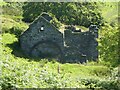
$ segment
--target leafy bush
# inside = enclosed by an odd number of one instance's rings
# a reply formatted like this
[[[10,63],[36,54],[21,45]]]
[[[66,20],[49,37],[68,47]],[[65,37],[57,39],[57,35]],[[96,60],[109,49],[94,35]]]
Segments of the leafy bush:
[[[23,3],[19,2],[4,2],[4,5],[2,5],[3,13],[1,13],[5,15],[18,16],[22,16],[23,10],[22,9]]]
[[[21,21],[19,23],[14,20],[10,18],[7,18],[3,17],[2,24],[2,31],[3,33],[7,33],[16,34],[14,35],[18,36],[22,33],[21,32],[25,31],[28,27],[29,26],[25,23]]]
[[[119,67],[115,67],[117,68],[113,68],[111,71],[111,74],[110,79],[113,80],[117,80],[115,81],[119,80],[120,76],[119,72],[120,73],[119,71]]]
[[[61,25],[62,25],[54,15],[50,15],[52,16],[52,20],[49,22],[52,24],[57,28],[59,29]]]
[[[115,90],[119,90],[120,88],[119,84],[120,86],[120,82],[118,81],[100,81],[102,82],[98,83],[98,86],[102,88],[103,89],[107,89],[108,90],[112,89]]]
[[[115,90],[119,90],[120,88],[119,84],[120,86],[120,82],[116,80],[104,80],[90,79],[82,79],[80,80],[82,84],[86,86],[86,88],[92,89],[99,88],[105,90],[103,89],[108,90],[112,89]]]
[[[109,66],[111,65],[114,66],[119,65],[119,60],[118,51],[119,53],[118,49],[119,51],[118,47],[119,35],[119,31],[117,26],[115,27],[111,27],[110,25],[106,24],[104,24],[106,25],[102,27],[99,33],[99,39],[98,40],[99,44],[98,48],[100,57],[100,61],[105,62],[103,63]]]

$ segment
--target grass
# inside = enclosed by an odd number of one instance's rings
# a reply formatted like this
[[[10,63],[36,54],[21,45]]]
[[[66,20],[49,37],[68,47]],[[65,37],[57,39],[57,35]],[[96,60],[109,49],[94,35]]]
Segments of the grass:
[[[84,85],[80,84],[80,80],[83,79],[90,79],[95,80],[93,79],[100,80],[106,80],[110,77],[111,73],[110,69],[106,66],[100,65],[99,66],[95,65],[90,65],[89,63],[85,65],[81,64],[75,64],[77,63],[70,64],[68,63],[62,64],[54,60],[50,61],[46,60],[48,59],[44,59],[38,60],[32,59],[16,56],[11,52],[15,51],[7,45],[9,44],[13,44],[14,42],[18,42],[18,37],[17,39],[16,35],[8,33],[4,33],[2,36],[2,42],[4,43],[2,46],[3,49],[2,56],[2,77],[4,84],[2,84],[2,87],[10,87],[9,84],[12,86],[21,87],[30,87],[28,88],[37,87],[75,87],[85,87]],[[60,66],[60,73],[58,73],[58,66]],[[41,75],[41,79],[40,81],[40,77]],[[57,84],[61,83],[60,84],[60,85]],[[20,48],[19,46],[18,48]],[[61,86],[62,85],[64,86]]]
[[[7,16],[2,16],[2,28],[5,32],[1,35],[2,39],[0,39],[0,42],[3,44],[0,44],[0,48],[2,48],[0,51],[2,53],[1,57],[0,66],[2,73],[0,76],[0,89],[2,89],[2,88],[6,90],[10,88],[15,88],[13,87],[22,88],[45,88],[52,87],[50,88],[67,87],[71,88],[70,87],[88,88],[101,87],[103,88],[110,89],[118,88],[117,84],[120,84],[117,82],[116,84],[116,79],[113,78],[118,76],[114,75],[112,75],[112,73],[113,67],[112,69],[102,64],[100,64],[96,62],[88,62],[87,64],[83,64],[71,63],[73,64],[68,63],[60,64],[62,63],[58,62],[55,60],[48,61],[47,59],[37,59],[39,60],[29,58],[25,56],[21,50],[18,42],[18,38],[20,38],[16,35],[20,35],[20,33],[28,28],[28,25],[25,23],[21,21],[17,22],[21,17],[13,17],[9,16],[5,15]],[[84,30],[87,30],[87,28],[81,26],[75,26]],[[107,8],[103,11],[104,13],[102,14],[106,17],[107,17],[107,13],[105,11]],[[60,70],[60,73],[58,73],[58,66]],[[113,11],[111,9],[109,13]],[[117,72],[116,70],[115,73]]]
[[[108,2],[104,3],[104,7],[103,4],[99,4],[99,8],[101,9],[102,16],[104,17],[105,21],[110,22],[108,23],[113,22],[117,22],[118,12],[118,3],[116,2]]]
[[[18,20],[18,21],[11,18],[14,17],[15,18],[16,17],[17,19],[17,16],[14,16],[10,17],[12,16],[6,15],[1,15],[0,17],[2,17],[2,24],[1,22],[2,27],[2,31],[3,33],[8,32],[10,32],[10,28],[11,29],[15,27],[21,28],[21,29],[25,30],[29,27],[28,26],[25,22],[24,24],[23,22]]]
[[[37,63],[43,63],[48,62],[44,65],[50,67],[48,68],[49,70],[47,71],[55,71],[57,73],[58,64],[60,64],[60,65],[61,73],[70,73],[74,75],[72,76],[79,75],[83,75],[84,77],[84,74],[94,76],[92,75],[96,73],[93,73],[98,70],[101,70],[98,72],[102,71],[101,72],[105,74],[105,73],[108,69],[109,72],[109,69],[105,66],[96,66],[77,64],[68,64],[70,63],[61,64],[60,63],[55,61],[56,62],[50,61],[52,62],[49,62],[43,59],[42,61],[40,60],[41,61],[37,60],[37,61],[33,59],[34,60],[30,60],[25,58],[17,57],[12,54],[13,50],[8,46],[6,45],[11,44],[15,43],[13,42],[18,42],[18,40],[14,34],[6,33],[2,35],[2,42],[4,43],[3,48],[4,46],[5,51],[3,51],[4,54],[4,52],[9,54],[7,55],[11,55],[14,61],[15,59],[16,63],[18,60],[18,63],[23,63],[21,64],[25,63],[29,65],[28,63],[35,63],[33,64],[37,65]],[[19,46],[18,48],[20,48]],[[6,59],[6,56],[5,57]],[[22,61],[19,61],[20,60]]]

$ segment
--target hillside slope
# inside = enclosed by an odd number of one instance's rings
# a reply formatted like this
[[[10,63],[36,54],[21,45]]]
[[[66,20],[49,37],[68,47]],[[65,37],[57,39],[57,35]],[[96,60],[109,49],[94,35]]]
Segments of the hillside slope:
[[[28,28],[28,24],[22,21],[23,16],[17,15],[11,15],[6,12],[5,14],[0,16],[2,16],[2,32],[0,40],[0,53],[1,58],[0,65],[0,89],[7,90],[7,89],[16,88],[87,88],[91,89],[96,88],[100,88],[108,90],[111,89],[115,90],[119,90],[120,88],[120,83],[118,80],[119,77],[118,72],[119,65],[116,58],[117,57],[116,53],[117,53],[116,47],[117,48],[118,33],[117,28],[116,26],[112,27],[109,25],[110,23],[105,24],[101,29],[99,43],[100,41],[100,47],[98,47],[98,48],[100,52],[100,61],[98,62],[89,62],[84,64],[76,63],[71,63],[73,64],[67,63],[61,64],[61,63],[53,59],[49,61],[48,59],[33,59],[26,57],[22,51],[21,50],[19,44],[19,37],[23,31],[24,31]],[[103,10],[103,14],[106,18],[107,16],[106,8],[104,12]],[[115,67],[112,67],[113,62]],[[110,13],[112,12],[111,10]],[[108,21],[110,20],[105,20]]]

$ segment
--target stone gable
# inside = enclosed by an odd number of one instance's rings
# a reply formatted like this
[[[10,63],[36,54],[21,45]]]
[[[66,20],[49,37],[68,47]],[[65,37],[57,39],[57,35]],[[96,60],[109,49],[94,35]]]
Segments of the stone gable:
[[[64,62],[78,62],[78,61],[82,63],[82,62],[86,62],[86,60],[91,60],[89,59],[96,60],[98,57],[98,50],[95,48],[99,45],[98,44],[96,40],[96,39],[98,36],[97,26],[96,28],[95,25],[91,25],[89,29],[90,30],[85,32],[77,31],[78,32],[71,30],[73,29],[67,28],[69,29],[64,30],[64,34],[59,31],[55,26],[50,23],[50,21],[52,18],[47,14],[43,14],[37,18],[29,27],[21,36],[20,39],[20,44],[22,49],[25,54],[31,57],[42,58],[55,58]]]

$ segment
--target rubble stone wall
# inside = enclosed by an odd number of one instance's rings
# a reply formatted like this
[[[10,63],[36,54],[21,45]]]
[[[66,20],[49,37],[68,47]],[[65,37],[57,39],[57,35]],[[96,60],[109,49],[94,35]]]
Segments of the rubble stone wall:
[[[65,41],[65,47],[66,45],[65,50],[66,54],[65,52],[66,59],[67,59],[72,62],[74,61],[87,62],[85,61],[90,59],[92,60],[96,60],[98,56],[98,49],[97,51],[98,42],[96,40],[95,35],[99,33],[97,33],[94,35],[90,32],[89,31],[85,32],[73,32],[70,30],[65,30],[65,35],[64,33],[65,37],[64,39]],[[70,55],[70,59],[69,57]]]
[[[53,26],[48,22],[43,20],[45,19],[44,18],[40,18],[39,20],[30,25],[30,28],[29,26],[28,30],[25,31],[23,35],[22,34],[20,38],[21,46],[22,50],[29,56],[31,56],[38,57],[42,55],[44,56],[44,54],[46,55],[47,54],[53,54],[52,56],[54,56],[54,53],[55,52],[56,53],[61,54],[63,50],[62,50],[64,46],[63,43],[63,34],[61,33]],[[44,24],[44,30],[41,30],[41,26],[43,26]],[[52,51],[53,51],[54,51],[53,53]],[[41,52],[45,52],[43,53]]]
[[[22,49],[25,54],[31,57],[46,58],[55,58],[63,60],[65,62],[78,62],[78,61],[82,63],[82,62],[86,62],[86,60],[96,60],[98,57],[98,51],[97,49],[98,43],[96,40],[97,36],[98,38],[98,33],[97,29],[90,27],[89,31],[83,32],[75,32],[69,29],[68,31],[68,29],[64,31],[64,34],[62,33],[54,26],[47,20],[43,17],[40,17],[34,21],[25,32],[21,35],[20,40],[20,44]]]

